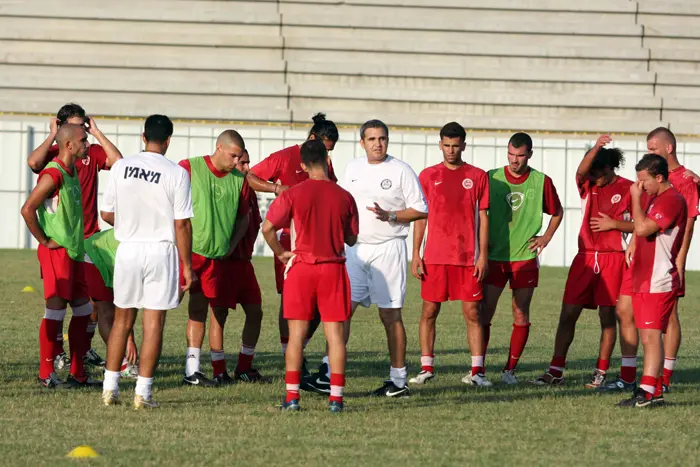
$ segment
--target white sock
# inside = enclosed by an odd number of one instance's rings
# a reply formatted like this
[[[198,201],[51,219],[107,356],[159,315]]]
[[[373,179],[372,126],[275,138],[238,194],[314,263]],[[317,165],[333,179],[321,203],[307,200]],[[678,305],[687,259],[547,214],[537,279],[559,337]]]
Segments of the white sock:
[[[664,363],[664,369],[671,371],[673,371],[675,367],[676,361],[676,359],[674,358],[665,358]]]
[[[401,368],[390,367],[390,379],[398,388],[402,388],[406,386],[407,370],[405,366]]]
[[[135,394],[142,396],[145,400],[150,400],[151,396],[151,389],[153,381],[153,377],[149,378],[139,376],[136,383]]]
[[[201,349],[198,348],[188,347],[186,357],[186,376],[189,377],[195,373],[200,371],[200,359]]]
[[[431,355],[421,355],[420,359],[421,363],[421,367],[433,367],[434,365],[434,357]]]
[[[118,384],[119,386],[120,372],[116,371],[104,370],[103,387],[103,391],[115,391],[117,394],[119,390]]]
[[[481,356],[472,356],[471,358],[472,364],[471,362],[472,368],[479,367],[483,367],[484,365],[484,357],[483,355]]]
[[[329,358],[328,356],[324,356],[322,363],[326,364],[327,366],[326,365],[327,370],[326,375],[327,378],[330,379],[331,371],[330,365]]]

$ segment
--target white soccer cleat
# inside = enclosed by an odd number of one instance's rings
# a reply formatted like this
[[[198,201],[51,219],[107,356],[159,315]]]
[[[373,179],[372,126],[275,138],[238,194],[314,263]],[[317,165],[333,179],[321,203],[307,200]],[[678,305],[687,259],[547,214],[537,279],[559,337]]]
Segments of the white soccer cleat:
[[[518,381],[515,375],[515,370],[504,370],[501,377],[502,382],[508,385],[514,385],[518,384]]]
[[[135,395],[133,406],[135,410],[146,409],[151,409],[158,408],[160,405],[151,398],[147,399],[140,395]]]
[[[412,378],[409,380],[409,384],[423,384],[432,379],[435,377],[434,373],[424,370],[422,370],[416,377]]]
[[[119,395],[118,391],[110,390],[104,390],[102,396],[102,401],[105,406],[112,406],[120,404]]]
[[[473,386],[486,387],[492,387],[493,383],[488,380],[483,374],[479,374],[473,375],[469,372],[461,381],[466,384]]]

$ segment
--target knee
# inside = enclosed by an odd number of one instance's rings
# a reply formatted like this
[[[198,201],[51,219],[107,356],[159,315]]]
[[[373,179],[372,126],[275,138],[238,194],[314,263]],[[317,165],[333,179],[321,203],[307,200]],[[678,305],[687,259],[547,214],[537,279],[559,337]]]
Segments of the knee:
[[[229,312],[227,308],[223,308],[215,307],[217,308],[212,308],[212,314],[215,320],[222,326],[224,325],[227,319]]]
[[[243,306],[244,312],[247,319],[251,319],[258,322],[261,322],[263,317],[263,312],[261,306],[256,305],[254,306]]]
[[[421,316],[423,320],[432,321],[436,320],[440,312],[440,308],[437,304],[431,303],[429,305],[424,305]]]
[[[482,317],[479,311],[478,306],[468,306],[463,309],[463,314],[466,321],[471,324],[482,324]]]
[[[384,325],[387,326],[393,325],[393,324],[402,322],[401,314],[400,310],[394,309],[380,309],[379,312],[380,318]]]
[[[206,306],[204,307],[191,307],[188,311],[188,316],[189,320],[199,323],[205,323],[206,321],[208,311]]]
[[[617,324],[616,320],[615,313],[611,311],[601,311],[599,315],[600,319],[601,328],[606,329],[612,328],[616,328],[616,324]]]
[[[518,326],[525,326],[529,324],[529,311],[525,311],[519,308],[513,308],[513,323]]]

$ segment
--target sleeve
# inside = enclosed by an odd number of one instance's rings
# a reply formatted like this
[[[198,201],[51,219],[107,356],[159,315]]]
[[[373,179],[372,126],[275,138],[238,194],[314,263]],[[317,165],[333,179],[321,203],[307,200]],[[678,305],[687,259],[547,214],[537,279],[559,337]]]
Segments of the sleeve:
[[[116,196],[116,181],[117,175],[121,166],[121,161],[117,161],[111,168],[107,181],[107,185],[104,192],[100,209],[102,211],[111,213],[115,212]]]
[[[244,178],[244,182],[242,187],[241,194],[238,205],[236,218],[240,218],[249,214],[250,210],[250,199],[252,190],[250,188],[248,184]]]
[[[251,196],[249,202],[250,202],[251,222],[253,225],[258,226],[261,224],[262,220],[260,213],[257,197],[257,193],[251,189]]]
[[[488,210],[490,207],[490,194],[489,177],[485,172],[481,177],[481,181],[479,185],[480,190],[481,190],[479,198],[479,210]]]
[[[347,195],[349,199],[348,202],[348,222],[346,226],[345,235],[348,236],[355,236],[359,235],[359,215],[355,199],[352,195],[348,193]]]
[[[89,157],[94,160],[97,165],[98,170],[109,170],[107,166],[107,157],[106,153],[104,149],[101,145],[97,144],[92,144],[89,148],[88,153]]]
[[[657,224],[662,232],[667,230],[672,227],[677,223],[678,213],[682,211],[681,207],[669,199],[657,198],[653,205],[651,207],[646,216]]]
[[[38,176],[37,183],[41,177],[45,175],[51,177],[54,183],[55,187],[54,191],[49,195],[49,199],[55,197],[63,182],[62,173],[58,169],[54,167],[49,167],[51,168],[46,168],[41,171]]]
[[[186,171],[179,166],[177,183],[175,187],[174,200],[174,219],[177,220],[188,219],[193,217],[193,212],[191,196],[191,190],[190,179]]]
[[[187,173],[190,177],[191,179],[191,164],[189,160],[190,159],[183,159],[177,164],[181,167],[185,169]]]
[[[423,169],[425,170],[421,171],[418,177],[420,185],[422,190],[427,204],[429,203],[429,196],[430,198],[429,189],[430,185],[429,184],[429,173],[427,173],[427,169]]]
[[[406,209],[412,208],[419,212],[426,213],[428,212],[428,206],[420,183],[418,177],[410,167],[407,167],[404,171],[401,181],[403,197],[405,201]]]
[[[251,168],[251,172],[260,178],[272,182],[276,182],[279,178],[281,173],[280,164],[280,158],[276,153],[271,155]]]
[[[685,200],[687,206],[688,218],[696,218],[700,213],[698,209],[698,205],[700,201],[698,193],[698,186],[694,183],[683,183],[679,190],[678,190]]]
[[[560,211],[562,207],[561,202],[558,195],[555,187],[550,177],[546,176],[545,175],[545,179],[543,191],[543,212],[549,215],[553,215]]]
[[[576,178],[576,183],[579,194],[581,199],[586,199],[590,191],[590,180],[586,177],[580,177],[577,173]]]
[[[285,191],[274,200],[267,211],[266,219],[271,222],[276,230],[279,230],[290,226],[292,216],[291,201],[287,191]]]

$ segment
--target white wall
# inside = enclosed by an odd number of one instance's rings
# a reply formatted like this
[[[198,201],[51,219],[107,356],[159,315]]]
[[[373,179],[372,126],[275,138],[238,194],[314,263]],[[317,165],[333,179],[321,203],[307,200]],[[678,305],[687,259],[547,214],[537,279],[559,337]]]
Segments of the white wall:
[[[26,229],[19,213],[20,207],[36,179],[25,164],[32,127],[34,129],[33,146],[37,146],[45,139],[48,129],[48,119],[40,120],[28,118],[20,120],[0,120],[0,218],[4,220],[0,226],[0,248],[20,248],[37,246]],[[577,252],[577,237],[581,219],[580,202],[574,181],[577,164],[592,140],[548,136],[534,138],[534,154],[531,165],[552,177],[565,207],[564,221],[549,247],[542,253],[542,264],[566,267]],[[390,135],[389,153],[411,164],[417,172],[441,160],[437,134],[417,132],[395,132]],[[176,124],[168,156],[173,161],[212,153],[216,136],[225,126]],[[307,131],[281,128],[242,127],[236,128],[244,136],[253,164],[276,150],[303,141]],[[464,157],[466,161],[484,169],[488,169],[506,164],[506,146],[510,133],[496,136],[469,136]],[[101,129],[119,148],[125,156],[137,153],[142,147],[140,136],[141,128],[139,122],[98,122]],[[341,129],[340,140],[332,154],[335,169],[341,178],[348,160],[365,155],[358,143],[359,136],[356,131]],[[614,142],[626,152],[627,162],[620,174],[634,180],[634,164],[646,151],[646,144],[643,138],[636,139],[620,138]],[[678,151],[681,162],[700,174],[700,142],[680,142]],[[700,269],[700,240],[694,240],[688,263],[688,269]],[[256,253],[266,255],[272,254],[259,237]],[[261,198],[261,210],[264,214],[271,198]]]

